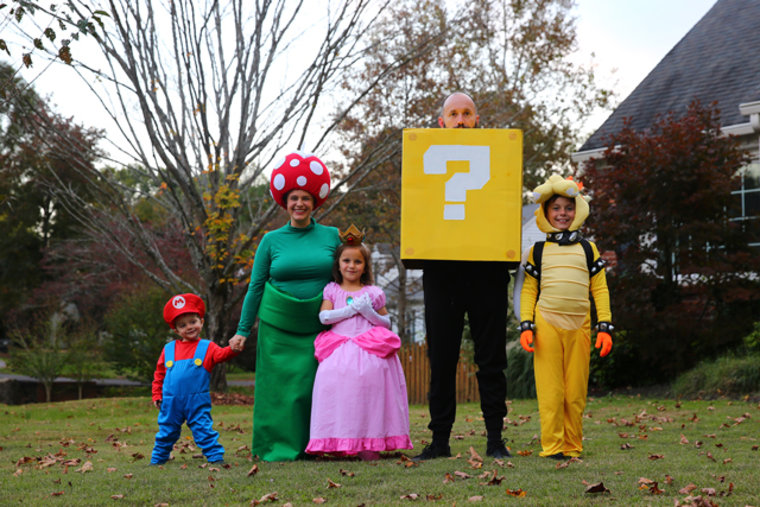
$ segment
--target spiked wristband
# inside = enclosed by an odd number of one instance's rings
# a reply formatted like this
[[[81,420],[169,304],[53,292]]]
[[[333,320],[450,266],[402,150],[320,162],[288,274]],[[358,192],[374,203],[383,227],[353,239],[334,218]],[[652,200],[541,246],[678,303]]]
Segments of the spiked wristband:
[[[527,320],[520,322],[519,327],[520,332],[522,333],[523,331],[530,330],[532,331],[535,330],[535,326],[533,322],[528,320]]]

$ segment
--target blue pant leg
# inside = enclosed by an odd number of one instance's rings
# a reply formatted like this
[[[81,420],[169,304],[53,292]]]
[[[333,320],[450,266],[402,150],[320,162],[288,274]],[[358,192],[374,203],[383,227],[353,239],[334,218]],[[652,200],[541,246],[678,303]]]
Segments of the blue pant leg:
[[[214,462],[223,460],[225,451],[224,447],[218,442],[219,433],[213,429],[213,422],[211,416],[211,402],[209,393],[202,393],[188,397],[187,413],[188,411],[187,425],[191,430],[196,445],[200,447],[206,457],[208,462]]]
[[[173,398],[169,398],[162,401],[161,407],[158,418],[159,430],[155,437],[155,442],[152,454],[151,464],[161,464],[166,462],[169,458],[174,445],[179,438],[181,433],[181,427],[184,417]]]

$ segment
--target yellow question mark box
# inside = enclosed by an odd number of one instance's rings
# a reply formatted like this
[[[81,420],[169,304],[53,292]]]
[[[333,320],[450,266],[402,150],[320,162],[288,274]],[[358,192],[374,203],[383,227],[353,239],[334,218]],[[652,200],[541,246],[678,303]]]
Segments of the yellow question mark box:
[[[420,268],[423,260],[455,260],[519,262],[521,253],[522,165],[522,131],[515,129],[404,129],[403,140],[401,208],[401,258],[406,268]]]

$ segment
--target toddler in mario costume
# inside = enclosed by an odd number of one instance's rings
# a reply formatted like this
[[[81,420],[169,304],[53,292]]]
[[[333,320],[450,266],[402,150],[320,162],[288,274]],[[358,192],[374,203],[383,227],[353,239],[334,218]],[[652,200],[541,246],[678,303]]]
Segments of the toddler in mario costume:
[[[199,338],[204,323],[205,303],[195,294],[183,294],[172,297],[166,304],[163,311],[164,319],[180,338],[166,344],[157,363],[152,386],[152,397],[155,406],[160,409],[158,417],[159,430],[156,435],[151,464],[156,465],[166,463],[175,443],[180,436],[182,423],[186,422],[192,433],[194,440],[210,463],[223,461],[225,449],[218,442],[218,432],[212,429],[211,404],[209,389],[210,372],[214,366],[238,354],[229,347],[221,347],[209,340]]]
[[[541,429],[541,456],[557,459],[579,456],[583,450],[582,415],[585,408],[589,373],[591,322],[590,296],[594,298],[598,318],[596,348],[601,348],[599,356],[605,357],[612,348],[612,330],[610,304],[604,264],[594,243],[583,238],[578,230],[589,215],[589,206],[576,182],[553,174],[546,182],[535,189],[533,199],[541,206],[535,211],[538,228],[547,234],[547,241],[537,242],[529,251],[524,269],[526,274],[520,297],[520,344],[526,351],[534,353],[534,371]]]

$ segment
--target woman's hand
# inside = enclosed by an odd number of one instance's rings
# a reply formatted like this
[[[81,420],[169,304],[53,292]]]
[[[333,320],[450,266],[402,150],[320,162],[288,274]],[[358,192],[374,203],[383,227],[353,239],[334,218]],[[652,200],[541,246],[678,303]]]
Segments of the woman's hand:
[[[238,352],[242,351],[244,348],[246,337],[242,335],[236,334],[229,341],[229,345],[232,350]]]

